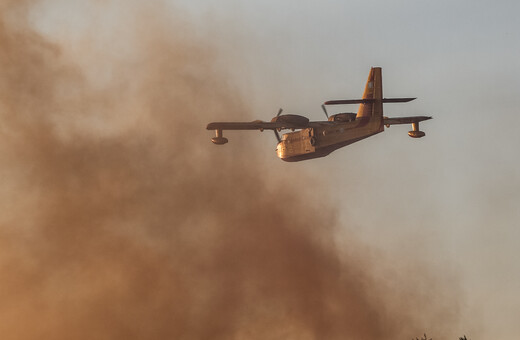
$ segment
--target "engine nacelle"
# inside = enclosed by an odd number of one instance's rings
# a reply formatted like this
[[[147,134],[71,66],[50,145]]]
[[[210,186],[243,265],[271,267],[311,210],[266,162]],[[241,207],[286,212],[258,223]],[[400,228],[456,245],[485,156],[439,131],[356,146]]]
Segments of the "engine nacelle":
[[[357,113],[339,113],[334,115],[333,115],[328,118],[328,121],[347,122],[355,121]]]
[[[424,132],[419,130],[419,122],[416,122],[412,123],[412,130],[408,132],[408,135],[413,138],[420,138],[425,136],[425,134]]]
[[[298,115],[290,114],[285,114],[287,115],[282,115],[272,118],[271,122],[277,122],[286,123],[305,126],[309,123],[309,119],[306,117]]]

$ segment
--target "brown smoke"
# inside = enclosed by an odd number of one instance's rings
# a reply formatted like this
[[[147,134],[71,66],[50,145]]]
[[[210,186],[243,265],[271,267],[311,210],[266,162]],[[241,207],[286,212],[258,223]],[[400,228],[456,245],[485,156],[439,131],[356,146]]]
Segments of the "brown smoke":
[[[348,256],[340,256],[334,245],[335,210],[315,203],[324,200],[323,194],[303,190],[300,183],[312,181],[303,174],[272,174],[261,162],[274,154],[233,143],[224,148],[212,146],[204,124],[213,119],[238,118],[246,109],[227,82],[224,72],[213,67],[211,47],[188,31],[184,23],[168,18],[158,1],[153,8],[124,2],[126,17],[120,18],[117,49],[92,43],[87,46],[68,47],[44,37],[29,25],[30,1],[3,1],[0,28],[0,146],[2,183],[0,201],[4,209],[0,221],[0,335],[2,339],[317,339],[344,339],[409,338],[422,332],[426,322],[412,310],[414,303],[404,299],[423,296],[375,279],[370,274],[375,259],[358,251],[362,247],[350,240]],[[423,300],[432,301],[428,292]]]

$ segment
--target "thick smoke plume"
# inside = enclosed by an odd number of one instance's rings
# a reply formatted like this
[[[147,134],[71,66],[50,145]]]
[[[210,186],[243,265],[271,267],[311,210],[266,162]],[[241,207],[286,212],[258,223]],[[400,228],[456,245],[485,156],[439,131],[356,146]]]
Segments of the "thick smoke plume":
[[[238,117],[247,110],[226,80],[225,73],[214,68],[212,47],[192,33],[157,2],[149,7],[131,2],[98,2],[95,6],[120,6],[122,15],[97,20],[113,20],[114,33],[93,34],[86,29],[80,39],[70,39],[70,45],[47,38],[33,27],[34,8],[47,3],[4,0],[1,4],[0,39],[0,162],[2,215],[0,221],[0,338],[7,339],[344,339],[408,338],[422,333],[425,322],[410,309],[414,306],[403,292],[371,277],[372,260],[357,252],[360,247],[352,240],[348,256],[340,256],[334,245],[334,210],[312,204],[322,199],[317,191],[312,196],[299,187],[305,177],[271,173],[261,165],[261,158],[274,156],[259,152],[258,156],[235,143],[225,152],[211,145],[205,124],[214,118]]]

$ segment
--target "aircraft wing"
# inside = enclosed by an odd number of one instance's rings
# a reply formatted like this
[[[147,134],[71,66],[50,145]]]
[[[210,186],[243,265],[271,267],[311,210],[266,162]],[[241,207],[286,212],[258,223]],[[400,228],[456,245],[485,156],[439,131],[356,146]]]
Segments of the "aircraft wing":
[[[384,117],[384,124],[387,125],[406,124],[417,123],[421,121],[432,119],[432,117],[430,116],[413,116],[409,117],[398,117],[392,118]]]
[[[282,122],[272,122],[254,121],[252,122],[213,122],[208,124],[207,127],[208,130],[262,130],[301,129],[309,127],[309,123]]]

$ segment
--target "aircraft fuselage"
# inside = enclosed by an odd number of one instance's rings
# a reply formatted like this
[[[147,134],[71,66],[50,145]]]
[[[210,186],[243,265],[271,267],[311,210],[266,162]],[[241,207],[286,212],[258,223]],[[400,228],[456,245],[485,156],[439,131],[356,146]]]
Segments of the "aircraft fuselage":
[[[353,121],[340,123],[324,122],[314,122],[311,127],[288,133],[282,135],[281,142],[278,144],[276,149],[278,157],[285,161],[291,162],[315,158],[323,157],[335,150],[378,133],[384,131],[383,122],[382,117],[359,117]]]

